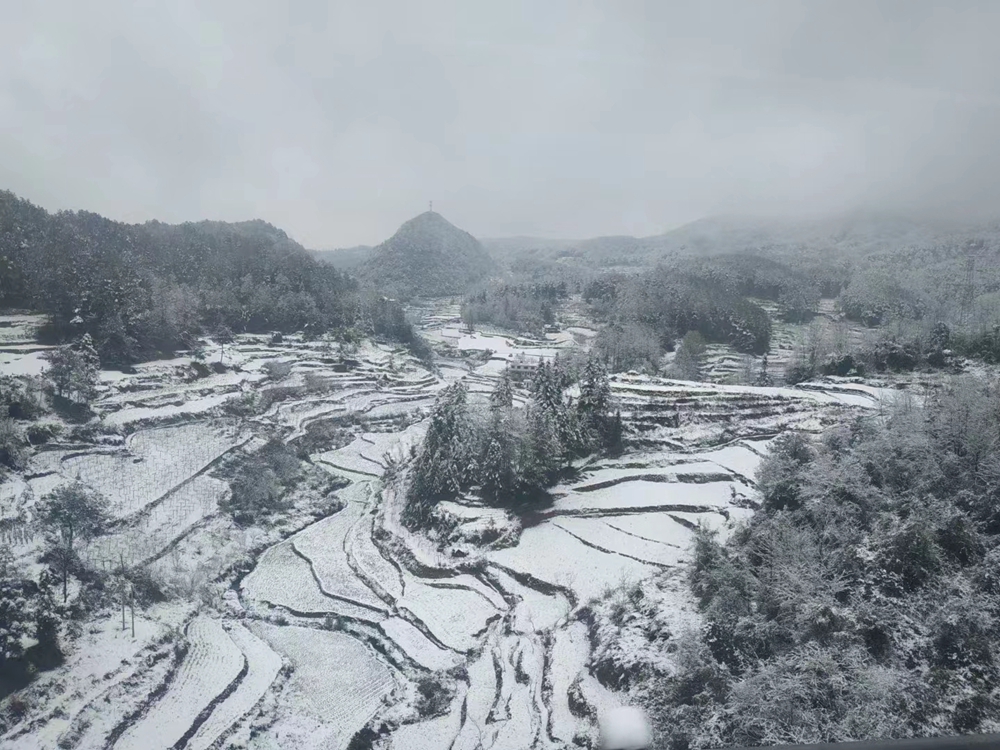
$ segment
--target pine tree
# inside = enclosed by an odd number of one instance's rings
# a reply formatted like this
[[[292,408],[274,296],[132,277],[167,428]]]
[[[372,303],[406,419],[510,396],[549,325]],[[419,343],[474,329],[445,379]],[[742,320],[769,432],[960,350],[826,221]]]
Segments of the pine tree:
[[[581,435],[581,447],[587,450],[597,446],[604,447],[610,408],[611,390],[606,371],[600,361],[592,357],[586,364],[580,386],[580,397],[577,402],[576,407]]]
[[[510,410],[513,406],[513,384],[509,372],[505,370],[499,380],[490,397],[490,407],[491,411],[504,410],[502,409]]]
[[[461,381],[450,386],[443,391],[435,408],[419,454],[415,463],[408,493],[408,516],[411,522],[422,523],[433,505],[439,501],[457,495],[469,479],[474,467],[466,421],[467,389]]]
[[[520,458],[517,472],[526,493],[549,486],[556,478],[564,462],[564,447],[560,439],[552,412],[549,408],[533,404],[528,410],[528,432]]]

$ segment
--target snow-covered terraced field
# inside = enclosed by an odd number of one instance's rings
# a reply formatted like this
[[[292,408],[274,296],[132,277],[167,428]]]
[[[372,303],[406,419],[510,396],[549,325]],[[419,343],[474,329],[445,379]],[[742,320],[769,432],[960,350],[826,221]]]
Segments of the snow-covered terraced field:
[[[498,332],[465,333],[453,306],[425,315],[424,331],[432,342],[453,347],[432,373],[397,348],[366,342],[350,355],[359,365],[344,373],[336,342],[289,336],[276,345],[264,336],[241,336],[223,351],[209,344],[206,361],[224,361],[228,371],[195,378],[188,358],[142,364],[134,374],[106,374],[96,411],[125,437],[125,445],[36,454],[31,488],[38,492],[77,476],[113,501],[118,522],[112,533],[82,551],[84,559],[146,562],[168,551],[220,575],[225,564],[239,571],[239,586],[223,596],[209,574],[197,590],[210,605],[187,628],[192,648],[173,673],[169,657],[148,666],[120,642],[108,649],[108,665],[69,660],[66,669],[84,675],[63,717],[50,716],[34,735],[21,733],[3,747],[54,749],[62,737],[79,736],[78,748],[102,748],[117,726],[116,748],[181,747],[210,750],[232,746],[266,750],[341,749],[379,711],[403,721],[387,743],[398,750],[516,750],[529,747],[567,748],[594,732],[593,722],[570,711],[570,691],[600,714],[622,700],[592,677],[587,626],[574,615],[596,598],[664,571],[684,570],[698,523],[730,534],[734,523],[752,514],[755,473],[771,439],[789,429],[816,431],[848,415],[877,408],[895,394],[864,384],[845,382],[762,388],[619,375],[611,383],[626,426],[626,455],[580,462],[580,476],[553,489],[553,501],[521,525],[502,510],[477,507],[475,497],[444,503],[441,508],[464,524],[492,522],[512,531],[512,546],[486,550],[432,539],[399,527],[399,488],[381,486],[388,460],[406,462],[422,437],[435,395],[447,384],[465,377],[471,392],[489,393],[509,358],[520,352],[545,355],[588,345],[594,334],[581,319],[576,327],[534,342]],[[210,475],[226,453],[253,436],[253,446],[278,433],[298,448],[304,440],[314,464],[352,482],[336,492],[343,509],[322,518],[310,515],[253,534],[229,527],[217,510],[226,482]],[[423,722],[404,706],[388,706],[430,671],[456,689],[446,714]],[[263,405],[248,417],[217,407],[241,394],[257,395]],[[729,377],[741,362],[717,351],[712,372]],[[152,626],[139,617],[140,641],[153,639]],[[454,357],[455,349],[471,353],[493,350],[493,356]],[[288,362],[285,376],[265,362]],[[469,681],[450,671],[464,665]],[[101,716],[104,696],[114,703]],[[189,421],[164,427],[180,415]]]
[[[229,631],[229,636],[246,658],[247,666],[246,674],[232,693],[216,706],[208,718],[191,738],[186,747],[190,750],[208,750],[232,727],[254,708],[272,685],[277,677],[282,665],[280,656],[271,649],[266,642],[254,635],[242,623],[233,623]]]
[[[67,455],[62,461],[61,474],[67,478],[78,479],[98,491],[111,501],[113,510],[121,517],[140,511],[179,488],[182,484],[209,467],[212,463],[238,443],[238,437],[203,423],[195,423],[141,430],[130,435],[125,441],[126,451],[106,451]]]
[[[242,594],[249,601],[257,601],[285,608],[293,613],[314,616],[329,614],[375,621],[383,619],[378,610],[363,607],[348,601],[325,595],[314,577],[308,561],[295,554],[291,542],[285,542],[269,549],[262,555],[254,569],[242,582]]]
[[[343,510],[312,525],[292,538],[289,543],[293,551],[308,561],[323,593],[339,598],[377,612],[385,612],[385,606],[379,598],[354,572],[349,563],[345,546],[352,527],[360,522],[365,513],[365,507],[359,503],[349,503]]]
[[[287,657],[294,666],[279,719],[273,729],[273,735],[282,748],[342,748],[378,709],[395,684],[392,672],[361,643],[347,634],[292,626],[281,627],[259,623],[251,628],[277,652]]]
[[[152,705],[120,738],[114,745],[115,750],[167,750],[177,745],[183,746],[213,710],[215,701],[226,692],[228,688],[245,674],[246,658],[217,619],[201,616],[192,621],[186,631],[190,647],[174,679],[163,696]]]

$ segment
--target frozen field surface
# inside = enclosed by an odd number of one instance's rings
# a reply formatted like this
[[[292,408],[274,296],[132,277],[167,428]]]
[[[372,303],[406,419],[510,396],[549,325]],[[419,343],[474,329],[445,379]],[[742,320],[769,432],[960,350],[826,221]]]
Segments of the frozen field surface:
[[[376,711],[395,685],[391,672],[362,643],[346,634],[293,626],[282,627],[260,623],[252,627],[272,649],[288,658],[295,668],[286,689],[287,699],[282,710],[283,715],[275,726],[275,736],[282,748],[343,748]]]
[[[221,621],[207,617],[199,617],[191,622],[187,630],[190,648],[181,665],[175,678],[165,693],[138,722],[132,725],[114,745],[115,750],[166,750],[187,740],[189,731],[195,729],[205,710],[212,711],[212,703],[242,674],[246,658],[222,627]]]

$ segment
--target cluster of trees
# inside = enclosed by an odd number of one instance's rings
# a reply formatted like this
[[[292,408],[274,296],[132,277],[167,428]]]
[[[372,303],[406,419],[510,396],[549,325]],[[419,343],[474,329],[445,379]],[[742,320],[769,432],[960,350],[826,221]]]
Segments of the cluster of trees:
[[[992,363],[1000,362],[1000,325],[977,332],[953,331],[949,325],[941,321],[932,324],[926,321],[897,321],[896,325],[872,331],[863,343],[849,347],[843,339],[838,341],[812,330],[797,351],[785,374],[786,381],[792,384],[810,379],[818,375],[861,376],[874,373],[911,371],[917,369],[960,369],[960,356]]]
[[[122,366],[165,352],[191,347],[197,335],[223,328],[236,332],[299,331],[328,331],[357,325],[372,302],[364,298],[356,281],[331,266],[318,262],[282,231],[260,220],[239,223],[205,222],[168,225],[154,221],[139,225],[122,224],[92,213],[62,211],[52,215],[9,192],[0,192],[0,307],[35,308],[51,316],[49,334],[59,340],[89,334],[103,366]]]
[[[886,269],[871,268],[854,274],[846,288],[842,291],[838,299],[838,305],[848,319],[860,322],[867,326],[877,326],[888,322],[893,319],[919,319],[925,312],[926,304],[912,287],[904,286],[900,281],[899,277],[892,274]]]
[[[697,536],[690,582],[704,618],[701,630],[673,642],[675,672],[665,673],[653,662],[623,671],[623,682],[632,682],[652,712],[664,748],[693,748],[822,742],[995,731],[1000,722],[1000,511],[1000,393],[996,385],[971,378],[954,382],[923,409],[901,403],[887,419],[866,418],[831,429],[815,441],[794,433],[779,440],[757,474],[763,507],[723,545],[707,530]]]
[[[406,522],[414,527],[428,524],[438,502],[451,499],[466,491],[474,491],[493,504],[513,508],[536,505],[544,499],[544,490],[553,484],[574,458],[597,450],[620,452],[622,441],[622,425],[619,413],[613,413],[610,388],[604,367],[595,358],[585,365],[580,383],[580,395],[574,402],[565,396],[569,378],[557,364],[541,363],[530,385],[530,398],[525,408],[515,406],[514,386],[508,374],[501,377],[486,406],[470,405],[465,385],[461,381],[444,390],[432,416],[427,433],[414,462],[407,491]]]
[[[555,323],[558,303],[569,295],[565,281],[560,283],[491,284],[486,288],[466,297],[461,308],[462,319],[470,330],[480,323],[486,323],[513,330],[535,333],[540,333],[546,325]]]
[[[691,272],[711,283],[743,296],[772,300],[780,304],[786,319],[797,322],[809,319],[816,310],[824,287],[828,286],[823,278],[817,275],[815,269],[810,273],[802,269],[795,268],[786,263],[749,252],[718,255],[692,262]]]
[[[220,510],[231,515],[234,521],[242,527],[260,523],[275,513],[288,507],[287,495],[294,489],[301,477],[301,464],[295,452],[279,439],[271,439],[263,447],[237,466],[229,479],[230,495],[219,503]]]
[[[611,275],[596,279],[585,287],[583,295],[597,316],[606,320],[606,326],[596,343],[597,349],[615,371],[640,367],[648,363],[655,366],[664,351],[672,351],[678,339],[690,332],[696,332],[706,342],[730,344],[739,352],[759,355],[767,352],[770,344],[771,321],[766,311],[723,282],[660,266],[653,272],[639,276]]]

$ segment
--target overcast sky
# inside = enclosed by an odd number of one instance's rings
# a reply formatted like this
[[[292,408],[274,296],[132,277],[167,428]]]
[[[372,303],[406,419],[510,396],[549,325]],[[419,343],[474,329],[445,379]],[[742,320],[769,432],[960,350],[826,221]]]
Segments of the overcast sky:
[[[0,185],[48,209],[83,208],[125,221],[264,218],[312,248],[378,243],[434,199],[435,210],[477,236],[533,235],[559,237],[656,233],[715,212],[772,213],[846,210],[861,206],[898,210],[1000,214],[1000,2],[945,1],[669,2],[528,0],[474,1],[171,0],[167,1],[37,0],[5,3],[0,24]]]

